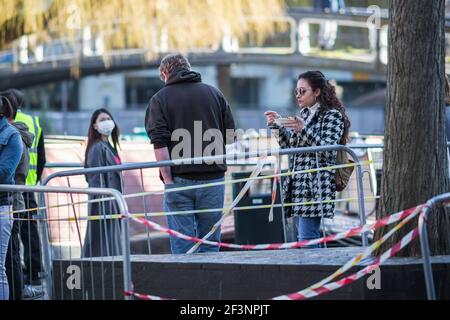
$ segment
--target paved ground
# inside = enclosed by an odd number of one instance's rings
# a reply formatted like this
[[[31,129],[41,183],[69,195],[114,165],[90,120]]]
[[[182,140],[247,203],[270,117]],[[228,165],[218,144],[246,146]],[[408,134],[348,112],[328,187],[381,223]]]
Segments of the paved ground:
[[[223,264],[276,265],[320,265],[341,266],[357,255],[363,252],[363,248],[359,247],[347,247],[343,248],[297,249],[262,251],[234,251],[214,253],[206,253],[187,255],[173,255],[169,254],[159,255],[132,255],[132,262],[182,263],[206,263]],[[388,265],[413,264],[422,264],[422,258],[392,258],[385,263]],[[450,256],[437,256],[432,258],[432,263],[450,263]],[[111,258],[105,258],[101,259],[93,259],[93,261],[110,261]],[[367,264],[374,260],[369,258],[363,261],[363,264]],[[120,257],[115,257],[114,261],[120,261]]]

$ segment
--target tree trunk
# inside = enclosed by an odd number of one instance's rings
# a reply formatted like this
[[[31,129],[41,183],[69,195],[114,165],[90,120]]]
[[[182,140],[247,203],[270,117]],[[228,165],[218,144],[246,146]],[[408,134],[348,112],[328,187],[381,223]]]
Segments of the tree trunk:
[[[444,87],[445,83],[445,39],[444,24],[445,0],[390,0],[390,17],[388,81],[387,102],[385,116],[385,144],[381,200],[381,211],[377,214],[379,218],[425,203],[430,198],[449,191],[448,164],[444,133],[445,117]],[[450,218],[443,208],[430,212],[428,228],[432,254],[450,254]],[[396,233],[378,253],[389,248],[417,225],[417,219]],[[401,256],[420,256],[420,245],[418,239],[400,252]],[[374,235],[378,240],[388,229],[381,229]]]

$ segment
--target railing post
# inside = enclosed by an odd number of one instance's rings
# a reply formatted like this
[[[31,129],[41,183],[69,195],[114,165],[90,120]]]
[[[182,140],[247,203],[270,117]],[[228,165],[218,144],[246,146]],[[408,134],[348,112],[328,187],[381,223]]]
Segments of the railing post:
[[[423,262],[424,274],[426,286],[428,300],[437,300],[432,269],[431,256],[430,252],[428,235],[427,228],[427,224],[429,213],[435,206],[437,203],[446,202],[450,200],[450,193],[447,193],[440,195],[433,198],[428,201],[419,218],[419,235],[421,247],[421,251]]]
[[[111,189],[112,194],[115,198],[118,205],[121,217],[122,228],[121,232],[122,236],[122,244],[123,266],[123,272],[124,292],[131,292],[133,288],[132,289],[131,266],[131,254],[129,234],[129,214],[127,205],[125,200],[120,192],[116,190]],[[132,297],[128,295],[125,295],[125,300],[132,300]]]
[[[358,200],[360,220],[360,225],[366,225],[365,205],[364,201],[363,178],[362,173],[361,164],[358,157],[353,150],[346,146],[342,146],[343,150],[349,154],[350,154],[353,159],[355,163],[356,171],[357,188],[358,194]],[[362,243],[364,247],[368,247],[368,238],[367,231],[361,235],[362,237]]]
[[[423,262],[423,267],[426,286],[428,300],[436,300],[436,296],[431,262],[427,228],[426,220],[428,216],[428,212],[433,205],[433,201],[429,201],[421,214],[419,218],[419,230],[421,250]]]
[[[42,244],[44,248],[43,252],[44,258],[44,265],[46,272],[46,283],[48,296],[51,300],[53,293],[52,252],[48,236],[47,219],[45,200],[43,192],[54,193],[72,193],[98,195],[107,195],[116,200],[119,210],[120,216],[124,218],[122,220],[123,232],[122,237],[123,259],[124,283],[124,292],[132,291],[131,269],[130,244],[129,239],[129,214],[127,205],[123,196],[118,190],[106,188],[89,188],[85,189],[81,188],[55,187],[45,186],[0,185],[0,191],[7,192],[38,192],[39,196],[38,200],[39,214],[33,217],[41,221],[40,227],[42,234]],[[130,300],[130,297],[125,298]]]

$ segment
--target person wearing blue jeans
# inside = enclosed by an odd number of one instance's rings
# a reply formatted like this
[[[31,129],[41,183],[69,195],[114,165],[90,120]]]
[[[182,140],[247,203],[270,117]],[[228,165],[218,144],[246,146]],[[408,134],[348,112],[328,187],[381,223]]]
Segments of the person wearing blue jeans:
[[[321,71],[309,71],[299,75],[294,93],[300,110],[300,115],[282,123],[276,121],[280,116],[276,111],[266,111],[267,123],[277,138],[279,144],[282,149],[295,148],[304,148],[344,144],[348,142],[350,122],[344,106],[337,96],[335,88]],[[297,220],[298,239],[303,241],[321,238],[320,226],[322,218],[333,219],[335,211],[336,187],[335,171],[326,168],[336,165],[337,154],[336,150],[316,153],[300,153],[289,157],[289,170],[296,173],[284,178],[282,191],[283,203],[292,205],[285,207],[286,217],[294,216]],[[322,169],[315,172],[307,172],[316,168]]]
[[[0,100],[0,184],[14,184],[14,177],[16,169],[20,161],[22,154],[22,140],[19,132],[7,123],[7,117],[11,116],[12,110],[10,104],[2,97]],[[5,266],[5,261],[13,223],[12,218],[12,205],[13,201],[11,193],[6,192],[0,192],[0,300],[9,300],[9,289]]]
[[[216,222],[220,219],[224,201],[224,185],[181,191],[169,192],[172,188],[195,186],[206,183],[223,181],[227,166],[223,159],[203,159],[212,156],[220,156],[225,155],[225,144],[230,144],[234,142],[235,125],[231,109],[222,93],[216,88],[202,82],[201,75],[191,69],[191,65],[186,57],[180,54],[169,54],[162,59],[159,69],[161,78],[166,85],[152,97],[146,112],[145,121],[146,130],[154,149],[156,161],[181,160],[177,166],[160,168],[160,177],[165,186],[164,205],[169,228],[187,235],[202,238],[208,234]],[[170,237],[172,253],[180,254],[189,252],[194,244],[178,238]],[[218,251],[218,247],[202,245],[196,248],[195,252],[205,252]],[[206,239],[216,241],[220,240],[220,228]],[[183,212],[200,210],[217,209],[217,211],[201,213]]]
[[[12,229],[13,221],[10,214],[8,213],[12,211],[12,206],[0,206],[0,300],[9,300],[9,288],[5,265],[8,248],[9,241],[11,234]]]
[[[296,216],[295,219],[297,229],[297,233],[298,241],[312,240],[316,239],[321,238],[320,228],[321,222],[321,217],[313,218],[307,218]],[[320,248],[319,244],[315,245],[308,246],[305,248]]]
[[[182,191],[168,192],[170,189],[189,186],[195,186],[209,183],[224,182],[223,178],[211,180],[190,180],[177,177],[173,178],[174,183],[165,186],[164,205],[165,212],[174,212],[198,210],[206,209],[223,208],[224,198],[224,184],[212,187],[194,189]],[[181,233],[190,236],[201,238],[207,235],[222,216],[222,210],[215,212],[195,213],[178,215],[167,215],[167,219],[168,227]],[[172,236],[170,237],[171,250],[173,254],[187,253],[195,243]],[[195,251],[199,253],[204,252],[219,252],[219,246],[202,245]],[[220,242],[220,226],[207,240]]]

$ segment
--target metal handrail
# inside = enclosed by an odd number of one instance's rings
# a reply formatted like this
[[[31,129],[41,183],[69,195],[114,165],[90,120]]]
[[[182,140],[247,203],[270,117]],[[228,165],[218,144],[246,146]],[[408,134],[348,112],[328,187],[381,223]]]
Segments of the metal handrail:
[[[285,54],[290,53],[292,54],[296,52],[296,41],[297,27],[299,19],[308,18],[316,19],[346,21],[349,23],[356,21],[365,25],[368,17],[373,14],[366,9],[355,11],[354,9],[350,10],[344,10],[334,13],[329,13],[319,12],[312,10],[305,10],[289,9],[282,18],[288,20],[291,25],[292,29],[290,36],[291,42],[291,46],[278,53]],[[41,44],[50,46],[58,44],[62,46],[66,45],[71,50],[61,53],[56,53],[52,52],[50,55],[42,57],[42,60],[30,60],[24,64],[35,63],[50,62],[68,60],[81,56],[92,57],[83,53],[84,40],[81,32],[79,36],[74,42],[68,38],[55,39],[48,43]],[[115,50],[110,50],[108,54],[111,56],[133,54],[144,54],[149,50],[154,50],[158,53],[154,46],[144,45],[144,48],[134,48]],[[242,48],[236,53],[262,53],[267,52],[268,48],[259,48],[263,50],[258,52],[257,48],[251,49],[246,49]],[[219,51],[220,47],[218,46],[212,50],[200,50],[200,52],[208,53]],[[83,27],[88,28],[97,24],[94,22]],[[14,56],[20,55],[16,50],[12,50]],[[385,21],[385,14],[381,14],[381,18]],[[220,43],[227,39],[225,36]],[[276,51],[269,51],[269,53],[276,53]],[[121,24],[126,24],[126,21],[122,21]],[[17,57],[13,60],[18,61]],[[196,49],[191,52],[194,53]]]
[[[113,197],[118,205],[119,212],[123,218],[122,221],[122,249],[123,253],[124,283],[125,292],[132,290],[131,281],[131,260],[130,255],[131,253],[129,239],[129,213],[127,204],[122,194],[117,190],[109,188],[84,188],[60,187],[38,186],[6,185],[0,185],[0,192],[39,192],[39,207],[42,208],[44,203],[44,192],[53,193],[70,193],[94,195],[101,195]],[[44,259],[44,267],[46,271],[46,285],[49,298],[52,298],[53,289],[52,274],[52,260],[50,246],[48,236],[48,230],[46,222],[47,215],[45,209],[39,209],[39,213],[36,217],[41,230]],[[124,299],[131,299],[129,296]],[[38,222],[44,221],[43,224]]]
[[[127,171],[131,170],[155,168],[176,166],[188,163],[196,163],[220,161],[235,160],[253,158],[258,158],[262,156],[276,156],[333,151],[344,151],[348,153],[354,161],[356,169],[358,200],[360,220],[361,225],[366,225],[363,184],[361,164],[358,157],[354,151],[348,147],[343,145],[328,145],[330,146],[310,147],[285,149],[281,149],[235,154],[204,157],[161,161],[157,162],[137,163],[82,169],[56,172],[50,175],[43,181],[43,185],[47,185],[52,179],[59,177],[66,177],[90,174],[98,174],[110,172]],[[368,236],[365,232],[362,236],[362,242],[363,246],[368,246]]]
[[[45,167],[48,168],[80,168],[84,167],[84,163],[67,162],[57,162],[53,163],[46,163]],[[380,144],[350,144],[346,146],[350,148],[351,149],[369,149],[373,148],[375,149],[384,148],[384,145]],[[248,163],[244,163],[240,164],[239,163],[235,164],[229,164],[229,166],[244,165],[249,165]],[[123,163],[126,164],[139,164],[137,163]],[[448,146],[450,146],[450,142],[449,141]]]
[[[419,218],[419,232],[424,272],[428,300],[436,300],[436,294],[433,275],[432,271],[432,267],[430,255],[430,250],[429,245],[427,227],[426,229],[429,213],[437,204],[450,201],[450,193],[445,193],[428,200],[426,206],[422,212]]]

